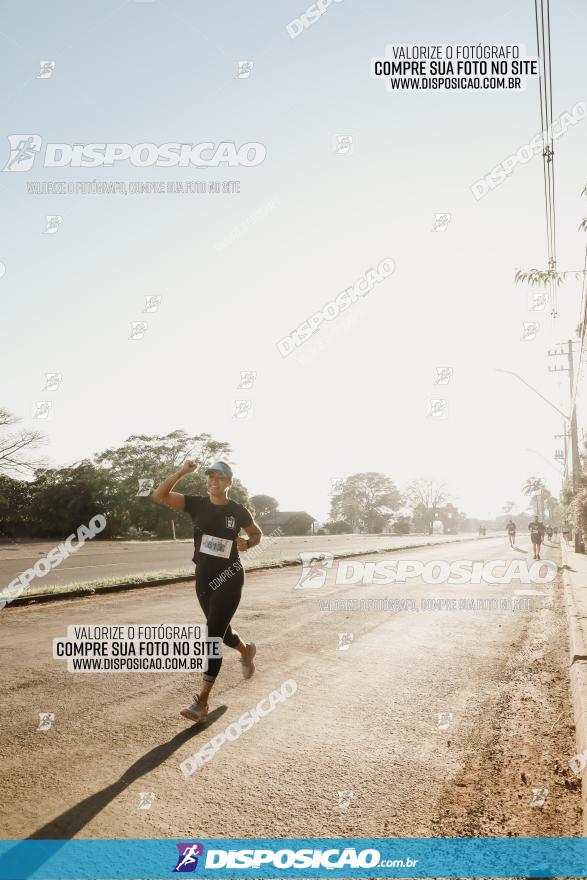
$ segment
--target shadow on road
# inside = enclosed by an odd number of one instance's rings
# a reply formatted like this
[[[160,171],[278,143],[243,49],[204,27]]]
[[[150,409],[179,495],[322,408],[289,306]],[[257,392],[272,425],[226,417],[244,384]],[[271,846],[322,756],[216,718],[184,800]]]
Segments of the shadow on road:
[[[19,877],[30,876],[69,840],[80,831],[113,800],[134,782],[156,768],[185,743],[204,732],[212,722],[217,721],[227,710],[227,706],[223,705],[212,711],[208,716],[207,722],[204,726],[193,725],[183,730],[168,741],[153,748],[131,765],[117,781],[86,798],[34,832],[26,840],[50,840],[55,842],[50,846],[45,848],[38,857],[24,850],[25,840],[21,841],[0,858],[0,877],[13,877],[14,866],[20,864],[20,870],[27,873],[18,873]]]
[[[190,739],[201,734],[209,727],[211,722],[218,720],[227,710],[227,706],[220,706],[212,711],[208,716],[206,725],[201,726],[193,725],[180,732],[167,742],[156,746],[131,765],[117,781],[86,798],[43,826],[28,837],[29,840],[40,839],[68,839],[73,837],[112,801],[133,783],[157,767],[167,759],[179,748]]]

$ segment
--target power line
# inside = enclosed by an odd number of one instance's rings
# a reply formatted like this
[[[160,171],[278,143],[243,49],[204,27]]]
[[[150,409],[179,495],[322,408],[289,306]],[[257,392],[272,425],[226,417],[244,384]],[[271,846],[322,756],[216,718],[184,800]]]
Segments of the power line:
[[[543,144],[543,167],[544,181],[546,234],[547,242],[548,268],[550,273],[549,284],[552,317],[557,317],[557,288],[555,280],[556,264],[556,225],[555,192],[554,157],[552,130],[553,115],[552,110],[552,70],[551,55],[550,0],[534,0],[535,10],[536,37],[540,71],[539,80],[540,113]]]

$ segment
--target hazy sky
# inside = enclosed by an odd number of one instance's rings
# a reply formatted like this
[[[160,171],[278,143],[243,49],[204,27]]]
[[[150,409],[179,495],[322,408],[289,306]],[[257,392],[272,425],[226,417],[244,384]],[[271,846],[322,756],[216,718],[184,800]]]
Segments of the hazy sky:
[[[266,160],[256,167],[187,168],[42,168],[1,174],[0,292],[4,389],[0,403],[49,436],[48,453],[55,464],[72,463],[138,433],[207,432],[232,444],[237,473],[252,493],[269,493],[286,509],[304,509],[318,518],[327,516],[331,481],[365,469],[383,471],[402,488],[416,476],[445,480],[457,504],[472,516],[495,515],[509,498],[526,507],[520,488],[528,476],[542,476],[555,493],[560,483],[553,457],[563,420],[502,368],[519,372],[564,410],[568,404],[567,373],[548,374],[547,348],[573,335],[579,319],[580,282],[571,277],[559,292],[559,318],[528,310],[529,287],[514,285],[514,269],[546,265],[544,194],[541,157],[519,165],[504,183],[477,202],[470,185],[540,131],[537,79],[520,92],[389,92],[370,76],[370,59],[384,54],[386,43],[523,43],[535,55],[534,6],[531,0],[496,0],[492,3],[361,0],[334,2],[314,25],[292,40],[285,26],[308,6],[304,0],[241,2],[101,2],[4,5],[0,35],[1,166],[9,159],[8,134],[40,134],[44,142],[75,143],[259,142],[267,146]],[[585,237],[577,228],[587,209],[580,192],[586,182],[587,124],[584,118],[555,143],[558,253],[559,269],[582,268]],[[587,39],[587,13],[581,0],[558,0],[551,9],[554,116],[587,99],[584,50]],[[27,193],[27,181],[113,181],[240,180],[240,194],[38,195]],[[396,272],[288,357],[281,358],[276,343],[384,258],[395,260]],[[429,398],[447,398],[447,418],[428,416]],[[35,400],[54,403],[49,420],[32,420]],[[452,367],[453,379],[445,388],[433,385],[437,366]],[[335,154],[332,141],[341,135],[354,138],[351,154]],[[521,341],[523,321],[541,323],[535,341]],[[258,372],[252,390],[238,390],[241,370]],[[248,418],[234,419],[234,400],[252,400]],[[43,391],[47,372],[63,374],[58,391]],[[47,214],[63,217],[57,234],[44,234]],[[143,339],[129,339],[132,321],[148,321]],[[37,78],[40,61],[56,61],[51,77]],[[156,313],[142,313],[148,295],[162,297]],[[436,213],[451,214],[447,229],[433,231]],[[253,61],[251,76],[237,78],[237,62]]]

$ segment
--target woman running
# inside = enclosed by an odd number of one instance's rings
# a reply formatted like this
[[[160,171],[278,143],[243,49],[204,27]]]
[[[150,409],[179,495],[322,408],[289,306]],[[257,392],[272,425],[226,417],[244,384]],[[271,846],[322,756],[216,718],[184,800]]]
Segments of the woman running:
[[[195,552],[193,558],[196,568],[196,595],[206,618],[208,638],[219,637],[225,644],[240,651],[243,676],[249,678],[254,674],[256,647],[253,642],[244,643],[231,627],[230,622],[239,604],[244,583],[244,570],[238,554],[260,543],[262,533],[247,508],[227,498],[233,475],[230,465],[219,460],[206,470],[208,496],[188,495],[172,491],[175,485],[181,477],[197,470],[199,463],[188,460],[181,469],[159,485],[152,495],[153,500],[175,510],[188,513],[193,520]],[[208,697],[222,664],[222,658],[209,658],[208,671],[203,674],[202,688],[190,706],[181,710],[180,715],[196,723],[204,720],[208,713]],[[238,536],[241,528],[247,533],[247,539]]]

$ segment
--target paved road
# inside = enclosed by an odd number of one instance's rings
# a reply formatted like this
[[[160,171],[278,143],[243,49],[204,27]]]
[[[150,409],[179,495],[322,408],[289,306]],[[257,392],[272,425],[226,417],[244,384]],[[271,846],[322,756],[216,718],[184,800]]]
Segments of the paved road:
[[[51,656],[52,638],[65,634],[68,624],[174,623],[202,621],[189,583],[136,592],[0,611],[0,683],[4,697],[4,735],[0,741],[2,836],[52,838],[261,836],[344,836],[579,835],[579,794],[566,788],[553,768],[575,754],[566,662],[566,637],[558,586],[422,584],[335,586],[336,562],[321,589],[295,589],[301,569],[293,567],[250,574],[235,622],[238,631],[258,644],[257,674],[243,682],[234,652],[227,657],[213,696],[209,721],[204,728],[190,726],[177,714],[196,688],[194,677],[185,673],[68,674]],[[178,765],[290,678],[297,682],[296,692],[234,741],[227,741],[211,761],[185,780]],[[526,538],[520,550],[511,552],[506,541],[474,541],[401,552],[394,557],[422,561],[526,557]],[[535,610],[426,610],[425,600],[471,597],[535,600]],[[417,611],[324,610],[332,599],[384,599],[414,599]],[[54,712],[55,722],[47,732],[36,732],[40,712]],[[532,806],[532,787],[549,789],[544,806]],[[149,810],[138,809],[141,791],[156,796]],[[353,633],[349,649],[339,651],[340,633]],[[543,555],[555,558],[558,551],[550,546]],[[381,562],[381,555],[360,560]]]
[[[141,542],[91,541],[44,577],[35,581],[31,587],[70,584],[112,577],[122,577],[146,573],[163,572],[177,573],[192,569],[193,541],[186,540],[177,542],[165,541]],[[418,535],[402,536],[378,535],[367,536],[346,535],[334,536],[264,538],[258,552],[243,554],[245,567],[262,562],[284,558],[299,558],[299,552],[316,549],[329,551],[336,554],[376,550],[443,540],[448,538]],[[56,544],[47,542],[1,545],[0,550],[0,586],[4,587],[48,552]]]

